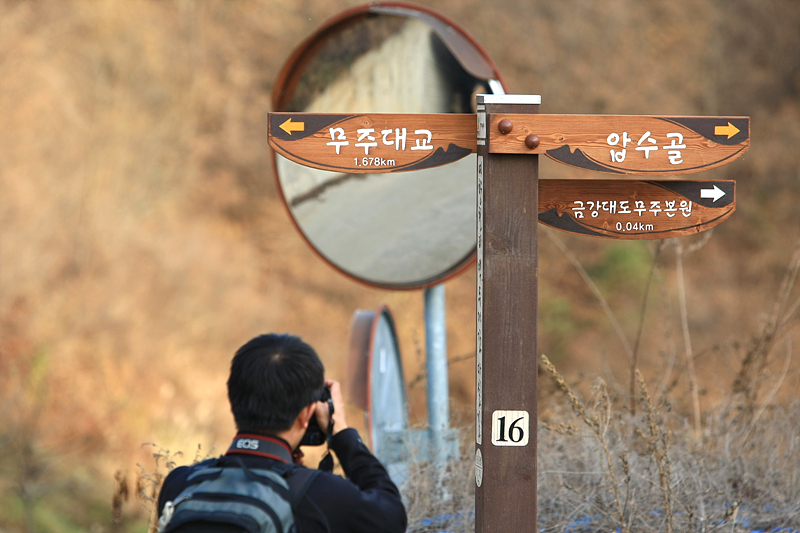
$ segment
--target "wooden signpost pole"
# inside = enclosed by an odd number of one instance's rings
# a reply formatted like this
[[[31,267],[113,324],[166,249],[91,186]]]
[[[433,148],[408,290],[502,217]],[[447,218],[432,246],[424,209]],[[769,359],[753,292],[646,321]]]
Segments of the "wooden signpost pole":
[[[750,117],[698,117],[538,115],[539,95],[478,95],[477,140],[472,115],[325,114],[270,113],[269,136],[272,149],[299,164],[343,174],[386,173],[432,168],[450,163],[477,151],[477,312],[476,365],[476,532],[481,533],[536,531],[537,521],[537,222],[575,234],[618,239],[655,239],[694,234],[709,229],[728,218],[735,209],[735,182],[675,180],[674,176],[696,173],[729,163],[749,149]],[[540,186],[538,174],[539,153],[572,167],[615,175],[611,180],[544,180]],[[629,176],[648,176],[646,182]],[[334,184],[346,178],[336,176]]]
[[[537,521],[537,460],[536,437],[537,403],[537,272],[538,156],[490,153],[488,127],[493,113],[538,113],[539,96],[481,95],[478,99],[478,132],[477,283],[476,448],[476,533],[535,531]]]

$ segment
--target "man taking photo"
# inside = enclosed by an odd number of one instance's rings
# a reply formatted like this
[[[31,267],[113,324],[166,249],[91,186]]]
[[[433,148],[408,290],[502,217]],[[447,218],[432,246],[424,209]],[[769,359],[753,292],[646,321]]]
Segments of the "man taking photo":
[[[220,458],[174,469],[164,481],[158,500],[160,532],[227,533],[254,532],[298,533],[337,532],[404,532],[408,522],[399,492],[384,468],[363,443],[355,429],[347,427],[339,382],[324,379],[324,368],[314,349],[296,336],[269,334],[254,338],[239,349],[233,358],[228,385],[228,394],[238,432],[228,452]],[[310,470],[296,463],[296,458],[302,457],[299,446],[314,416],[320,428],[330,428],[329,446],[339,459],[347,479],[322,470]],[[328,388],[333,407],[331,417],[328,403],[322,401]]]

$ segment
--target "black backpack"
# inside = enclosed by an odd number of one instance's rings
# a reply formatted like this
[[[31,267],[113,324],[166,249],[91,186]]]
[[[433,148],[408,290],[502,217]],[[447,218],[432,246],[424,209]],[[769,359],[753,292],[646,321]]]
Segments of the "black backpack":
[[[247,468],[239,457],[228,456],[196,464],[186,479],[188,484],[173,502],[166,503],[159,525],[159,532],[166,533],[190,530],[192,524],[202,523],[207,531],[212,524],[217,524],[229,531],[232,525],[250,533],[296,533],[293,510],[320,471],[277,462],[273,468],[268,470]]]

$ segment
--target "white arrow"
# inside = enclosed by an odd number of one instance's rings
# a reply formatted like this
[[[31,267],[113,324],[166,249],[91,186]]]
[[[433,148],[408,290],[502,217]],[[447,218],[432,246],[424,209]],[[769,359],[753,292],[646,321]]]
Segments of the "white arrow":
[[[701,189],[700,194],[702,198],[708,198],[713,199],[713,202],[717,202],[716,201],[727,193],[718,188],[715,184],[712,189]]]

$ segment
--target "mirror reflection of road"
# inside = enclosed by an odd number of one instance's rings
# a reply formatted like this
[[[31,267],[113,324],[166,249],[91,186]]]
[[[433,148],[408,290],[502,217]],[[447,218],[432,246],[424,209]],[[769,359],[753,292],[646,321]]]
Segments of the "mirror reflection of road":
[[[472,155],[460,161],[441,167],[410,173],[363,175],[344,175],[300,167],[292,172],[316,174],[307,178],[317,184],[316,192],[293,203],[292,191],[283,190],[294,216],[308,239],[315,244],[319,252],[348,272],[360,278],[396,284],[403,284],[440,275],[442,264],[459,265],[471,255],[475,245],[475,231],[453,231],[453,228],[475,228],[476,186],[474,176],[476,161]],[[296,164],[282,158],[279,167]],[[319,173],[325,173],[327,179],[321,181]]]
[[[416,286],[439,279],[463,266],[473,254],[475,248],[476,156],[471,155],[455,163],[429,170],[369,175],[327,172],[301,166],[275,154],[281,191],[297,225],[313,247],[333,265],[356,278],[381,286]],[[465,71],[428,23],[418,19],[382,14],[350,26],[324,41],[314,57],[308,75],[303,74],[297,92],[308,96],[296,110],[312,113],[463,113],[471,111],[471,95],[482,82]],[[363,49],[363,53],[353,60],[352,54]]]

